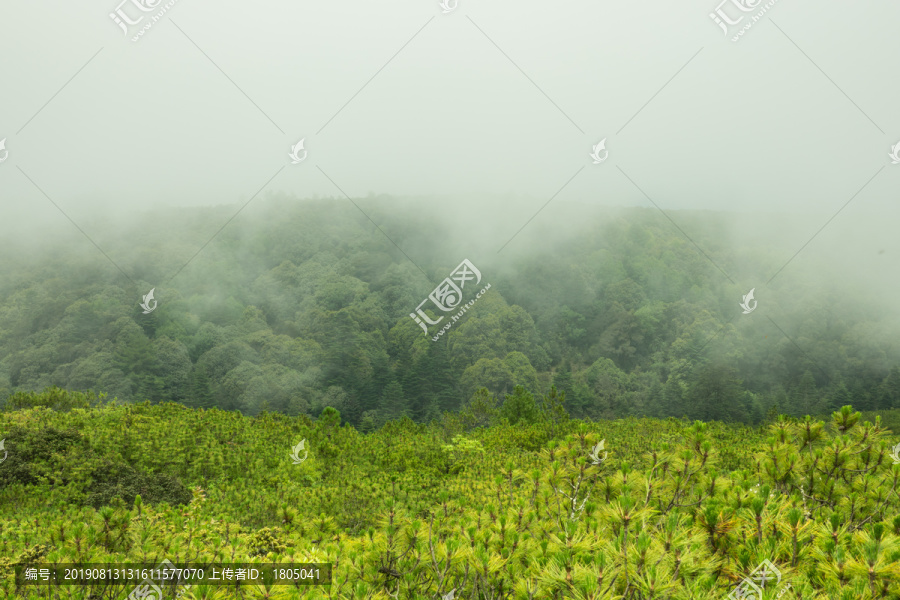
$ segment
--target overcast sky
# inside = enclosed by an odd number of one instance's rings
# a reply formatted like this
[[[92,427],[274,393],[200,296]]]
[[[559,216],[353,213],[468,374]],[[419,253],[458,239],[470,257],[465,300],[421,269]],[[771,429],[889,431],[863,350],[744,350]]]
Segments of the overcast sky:
[[[256,2],[177,0],[136,43],[132,38],[166,3],[144,13],[135,6],[142,0],[55,2],[0,4],[0,133],[9,155],[0,166],[0,221],[22,233],[49,224],[69,226],[60,210],[80,224],[101,210],[241,203],[261,192],[280,191],[302,197],[380,194],[470,197],[503,193],[523,198],[514,218],[523,221],[547,202],[651,207],[645,193],[662,209],[697,208],[747,212],[790,211],[808,217],[808,229],[797,233],[798,246],[852,200],[823,234],[838,239],[848,229],[899,222],[900,167],[887,156],[900,139],[900,54],[896,45],[900,3],[878,0],[850,3],[779,0],[735,43],[730,38],[766,4],[744,13],[728,0],[720,10],[731,18],[745,17],[727,36],[710,17],[719,0],[569,1],[560,2],[447,0],[457,7],[444,15],[439,0]],[[444,219],[453,206],[423,201],[421,210]],[[591,146],[606,138],[607,161],[593,165]],[[144,19],[124,32],[109,15],[118,9],[131,20]],[[307,156],[293,165],[288,152],[302,138]],[[553,219],[553,203],[538,218]]]

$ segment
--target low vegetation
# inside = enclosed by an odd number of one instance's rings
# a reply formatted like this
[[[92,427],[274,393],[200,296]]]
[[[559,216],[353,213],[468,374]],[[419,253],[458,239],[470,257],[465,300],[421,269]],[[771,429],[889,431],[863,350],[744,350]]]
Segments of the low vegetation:
[[[13,567],[49,563],[320,562],[334,565],[331,586],[246,586],[238,593],[231,588],[195,586],[181,596],[187,599],[271,598],[286,599],[438,598],[453,590],[457,599],[722,599],[767,559],[781,574],[765,586],[765,598],[844,599],[900,598],[900,466],[889,456],[896,439],[877,416],[866,422],[847,405],[826,419],[777,417],[760,427],[640,418],[593,422],[569,419],[564,396],[551,395],[497,409],[484,391],[458,413],[421,425],[404,417],[366,435],[341,422],[337,411],[327,410],[319,420],[263,412],[252,418],[233,412],[187,408],[178,404],[94,402],[89,407],[49,408],[40,394],[17,400],[18,408],[0,413],[0,431],[8,457],[0,466],[0,594],[6,598],[48,598],[46,587],[14,587]],[[60,587],[52,597],[83,600],[109,597],[78,587]],[[308,458],[293,465],[291,449],[305,438]]]

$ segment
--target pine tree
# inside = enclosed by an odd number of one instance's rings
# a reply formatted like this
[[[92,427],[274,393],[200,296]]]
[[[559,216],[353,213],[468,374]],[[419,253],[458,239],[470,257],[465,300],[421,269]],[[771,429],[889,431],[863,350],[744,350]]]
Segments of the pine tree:
[[[799,410],[800,416],[811,415],[818,414],[821,408],[821,404],[818,397],[818,391],[816,387],[815,380],[811,372],[807,369],[802,376],[797,386],[794,391],[794,401],[795,405]]]
[[[558,389],[562,393],[571,393],[573,382],[572,373],[568,361],[563,361],[559,369],[554,375],[552,385]]]
[[[888,409],[900,408],[900,367],[895,366],[890,370],[888,374],[879,386],[878,395],[878,408],[883,410]]]
[[[777,422],[779,418],[779,408],[777,404],[773,402],[769,407],[767,411],[765,421],[765,425],[771,425]]]
[[[384,421],[396,421],[408,415],[408,401],[404,394],[402,386],[396,380],[392,380],[383,391],[379,410],[382,416]]]
[[[683,398],[683,391],[680,382],[674,377],[670,376],[665,384],[663,392],[663,397],[665,416],[680,418],[687,415],[687,410]]]
[[[201,367],[195,367],[191,373],[190,392],[190,396],[187,400],[186,404],[194,408],[210,409],[215,405],[210,387],[209,377],[205,368]]]
[[[372,410],[368,411],[365,411],[361,414],[358,429],[361,433],[366,433],[374,431],[380,426],[380,423],[377,410]]]
[[[773,394],[771,394],[771,399],[767,412],[767,416],[774,408],[776,420],[779,414],[791,415],[795,416],[796,412],[793,409],[786,392],[781,386],[777,386]]]
[[[549,393],[542,398],[541,409],[541,419],[550,424],[551,432],[551,438],[555,438],[563,425],[570,418],[565,407],[566,392],[559,393],[555,386],[551,386]]]
[[[442,414],[440,410],[438,402],[435,400],[430,400],[425,406],[418,417],[420,422],[425,423],[429,423],[440,420]]]
[[[388,369],[376,369],[373,374],[359,390],[344,388],[347,393],[351,394],[358,392],[359,403],[363,412],[370,410],[379,410],[381,406],[382,398],[386,386],[392,379],[391,371]]]
[[[487,427],[496,424],[499,414],[498,401],[490,392],[487,388],[480,387],[462,409],[461,414],[467,427],[471,428],[480,427]]]
[[[741,382],[737,379],[736,372],[732,367],[711,364],[700,367],[696,378],[688,394],[690,409],[688,415],[692,418],[707,421],[711,420],[728,421],[742,421],[746,422],[748,417],[741,402],[742,396],[740,386]]]
[[[852,404],[852,397],[850,392],[846,385],[842,380],[834,388],[828,397],[824,412],[828,412],[828,413],[839,410],[843,406]]]
[[[317,424],[321,424],[322,427],[332,430],[340,426],[341,422],[341,413],[336,409],[327,405],[317,419]]]
[[[524,424],[532,424],[536,422],[538,418],[539,412],[532,395],[521,385],[516,385],[512,394],[507,394],[501,409],[501,415],[509,420],[510,424],[514,425],[520,422]]]
[[[446,343],[432,344],[431,350],[432,370],[428,374],[431,384],[431,389],[441,411],[458,411],[462,400],[459,384],[459,374],[455,374],[450,361],[450,357]]]
[[[403,389],[410,399],[410,405],[417,419],[421,416],[423,410],[433,395],[430,383],[430,353],[425,353],[409,368],[399,381]]]
[[[655,375],[651,382],[647,402],[647,416],[655,418],[662,418],[666,416],[665,397],[665,390],[661,382]]]
[[[356,392],[348,395],[344,408],[343,416],[346,422],[350,423],[353,427],[358,428],[363,411],[358,400]]]

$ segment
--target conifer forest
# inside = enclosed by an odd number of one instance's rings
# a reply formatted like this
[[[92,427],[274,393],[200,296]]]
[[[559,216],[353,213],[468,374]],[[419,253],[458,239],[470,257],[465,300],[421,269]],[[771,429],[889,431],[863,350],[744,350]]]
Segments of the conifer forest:
[[[711,0],[707,3],[468,0],[285,2],[118,0],[97,7],[73,3],[0,4],[0,417],[0,600],[900,600],[900,125],[899,3],[813,5],[775,0]]]

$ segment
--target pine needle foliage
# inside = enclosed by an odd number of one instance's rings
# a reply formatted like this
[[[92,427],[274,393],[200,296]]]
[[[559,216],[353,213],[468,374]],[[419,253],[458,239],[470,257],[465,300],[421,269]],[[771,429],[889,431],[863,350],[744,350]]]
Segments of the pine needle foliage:
[[[846,405],[825,421],[779,417],[763,429],[711,423],[645,419],[587,422],[568,418],[555,396],[522,413],[516,426],[498,412],[489,396],[480,391],[470,416],[448,414],[426,426],[402,417],[366,435],[341,422],[337,410],[325,410],[317,421],[262,411],[253,418],[222,410],[190,409],[175,403],[49,407],[40,403],[0,412],[0,434],[9,457],[0,465],[0,598],[48,598],[42,587],[14,588],[13,567],[49,563],[233,562],[332,563],[331,586],[251,586],[240,590],[199,585],[185,591],[184,600],[253,598],[369,600],[454,598],[477,599],[679,600],[725,598],[766,559],[781,572],[778,588],[771,581],[763,597],[800,597],[818,600],[900,598],[900,468],[890,456],[897,439],[876,419],[870,423]],[[53,598],[84,600],[102,598],[95,590],[65,586]],[[302,439],[306,458],[297,465],[290,454]]]

